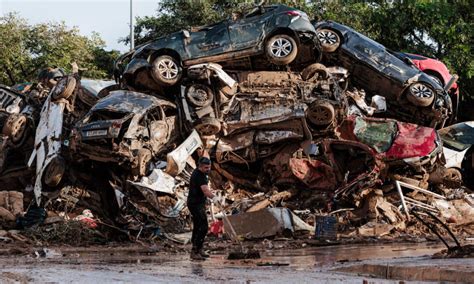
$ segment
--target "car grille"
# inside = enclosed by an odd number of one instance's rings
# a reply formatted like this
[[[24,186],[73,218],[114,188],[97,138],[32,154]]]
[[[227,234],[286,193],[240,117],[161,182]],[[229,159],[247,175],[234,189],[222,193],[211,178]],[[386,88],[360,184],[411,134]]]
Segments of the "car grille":
[[[17,96],[8,91],[4,89],[0,88],[0,110],[4,110],[10,105],[14,102],[17,97]]]

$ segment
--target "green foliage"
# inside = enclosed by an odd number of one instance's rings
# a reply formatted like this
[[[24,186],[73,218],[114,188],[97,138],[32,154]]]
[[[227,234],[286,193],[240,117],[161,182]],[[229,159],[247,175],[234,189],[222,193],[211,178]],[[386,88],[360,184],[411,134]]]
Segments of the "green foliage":
[[[80,35],[77,28],[70,29],[63,23],[54,23],[30,25],[16,14],[8,14],[0,19],[0,83],[10,85],[21,82],[34,80],[39,71],[46,67],[60,67],[70,72],[70,64],[75,61],[81,69],[85,69],[83,76],[93,78],[102,78],[112,74],[111,69],[113,61],[118,55],[117,51],[106,52],[103,48],[105,43],[97,34],[93,34],[90,38]]]

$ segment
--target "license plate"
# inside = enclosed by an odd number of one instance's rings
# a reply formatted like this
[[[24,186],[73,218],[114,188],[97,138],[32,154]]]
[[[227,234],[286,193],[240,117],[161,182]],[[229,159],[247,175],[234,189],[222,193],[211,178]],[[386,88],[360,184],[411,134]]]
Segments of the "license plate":
[[[94,130],[92,131],[87,131],[85,134],[86,138],[87,137],[102,136],[107,135],[107,130]]]

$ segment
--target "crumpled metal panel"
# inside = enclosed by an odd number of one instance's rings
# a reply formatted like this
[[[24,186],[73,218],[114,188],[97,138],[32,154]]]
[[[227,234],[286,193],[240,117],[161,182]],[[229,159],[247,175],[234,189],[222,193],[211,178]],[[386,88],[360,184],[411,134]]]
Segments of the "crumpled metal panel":
[[[291,158],[289,162],[291,170],[294,175],[311,189],[329,191],[335,190],[337,182],[335,174],[333,169],[330,165],[326,164],[321,161],[317,160],[300,159],[296,158]]]
[[[433,152],[436,148],[437,135],[436,130],[430,128],[408,123],[397,122],[398,130],[398,134],[393,143],[391,148],[386,153],[386,157],[389,159],[403,159],[413,157],[420,157],[427,156]]]

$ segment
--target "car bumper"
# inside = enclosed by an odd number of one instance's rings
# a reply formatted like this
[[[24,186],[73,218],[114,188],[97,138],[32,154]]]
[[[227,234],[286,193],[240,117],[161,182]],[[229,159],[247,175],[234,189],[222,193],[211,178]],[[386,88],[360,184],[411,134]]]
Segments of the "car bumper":
[[[81,142],[75,143],[73,151],[80,156],[88,159],[93,161],[104,162],[112,162],[120,164],[129,163],[133,158],[132,154],[130,149],[121,144],[118,150],[105,149],[99,146],[91,145]]]

